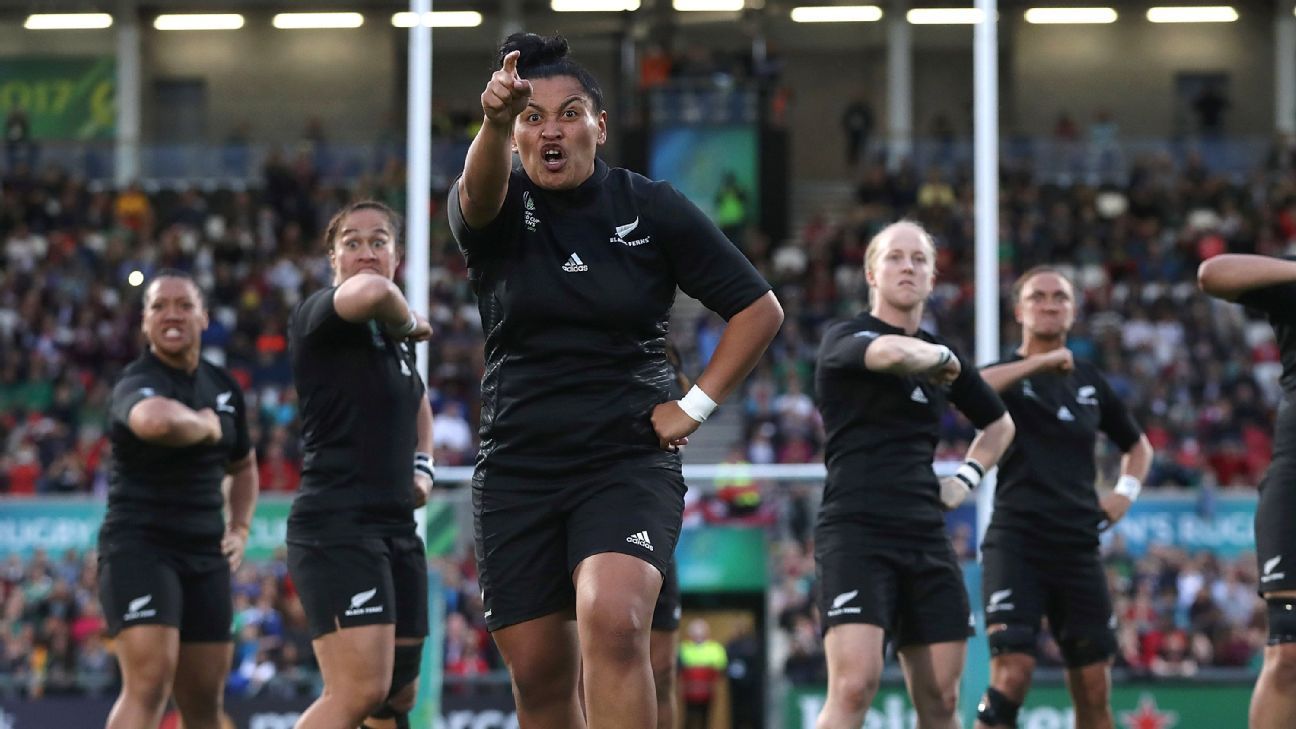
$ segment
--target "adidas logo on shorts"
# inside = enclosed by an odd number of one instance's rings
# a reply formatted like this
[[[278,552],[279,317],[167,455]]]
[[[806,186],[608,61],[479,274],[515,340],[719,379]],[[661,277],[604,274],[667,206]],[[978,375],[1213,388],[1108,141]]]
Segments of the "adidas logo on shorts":
[[[646,531],[641,531],[627,537],[626,540],[628,542],[644,548],[650,551],[654,551],[654,548]]]

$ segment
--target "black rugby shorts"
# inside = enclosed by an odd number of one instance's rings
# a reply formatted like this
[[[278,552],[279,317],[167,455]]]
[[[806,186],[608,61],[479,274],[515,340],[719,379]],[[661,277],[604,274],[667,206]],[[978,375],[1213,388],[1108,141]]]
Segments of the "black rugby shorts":
[[[817,526],[815,535],[816,595],[826,631],[836,625],[855,623],[871,624],[883,628],[897,647],[962,641],[974,634],[968,598],[958,560],[948,540],[931,548],[890,548],[878,546],[855,524],[837,523]]]
[[[310,540],[289,540],[287,544],[288,569],[299,595],[314,639],[340,628],[379,624],[394,624],[397,638],[424,638],[428,633],[428,577],[424,543],[418,536],[360,537],[342,542]]]
[[[1296,590],[1296,525],[1296,458],[1278,456],[1270,465],[1261,483],[1255,521],[1256,549],[1259,571],[1258,591],[1262,593],[1286,590]]]
[[[624,553],[646,561],[664,574],[671,563],[681,524],[685,486],[679,469],[624,461],[601,471],[545,477],[502,475],[495,471],[473,481],[476,551],[487,626],[490,631],[575,607],[575,594],[572,574],[581,561],[592,555],[609,552]]]
[[[1116,651],[1115,620],[1105,571],[1096,549],[1076,550],[1032,545],[1013,533],[995,530],[987,538],[982,550],[982,593],[986,625],[1005,624],[1025,627],[1039,633],[1042,617],[1047,617],[1050,629],[1070,668],[1110,659]]]
[[[681,592],[675,563],[673,559],[663,577],[663,583],[653,613],[651,626],[652,630],[665,631],[673,631],[679,628],[682,610],[681,601]]]
[[[136,625],[158,624],[179,628],[181,642],[230,642],[233,617],[230,568],[227,560],[220,554],[196,554],[166,549],[154,544],[124,544],[102,545],[98,561],[99,597],[110,637]]]

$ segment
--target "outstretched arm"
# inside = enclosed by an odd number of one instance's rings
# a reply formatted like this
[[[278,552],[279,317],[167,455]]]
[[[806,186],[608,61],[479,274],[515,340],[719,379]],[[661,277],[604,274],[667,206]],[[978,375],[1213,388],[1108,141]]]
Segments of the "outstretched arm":
[[[342,319],[354,323],[375,320],[394,336],[422,341],[431,337],[431,325],[413,310],[396,284],[382,275],[371,273],[357,273],[338,286],[333,295],[334,308]]]
[[[1203,261],[1198,270],[1198,284],[1202,291],[1212,296],[1232,301],[1248,291],[1273,285],[1296,282],[1296,262],[1265,256],[1245,254],[1222,254]]]
[[[221,424],[218,416],[210,407],[196,411],[171,398],[155,396],[142,399],[131,408],[127,421],[128,427],[135,436],[152,444],[177,448],[220,441],[221,436]]]
[[[493,74],[481,97],[484,118],[482,126],[470,146],[458,190],[460,207],[465,222],[470,228],[479,229],[489,224],[499,213],[507,192],[512,153],[511,130],[516,116],[526,107],[532,92],[531,83],[518,76],[516,68],[520,52],[514,51],[506,55],[500,69]]]
[[[926,374],[938,384],[948,384],[953,382],[961,373],[961,362],[947,346],[928,342],[914,337],[887,334],[880,336],[868,346],[864,358],[864,366],[869,370],[901,376]]]
[[[982,368],[980,372],[982,377],[996,393],[1002,393],[1021,380],[1041,372],[1053,372],[1064,373],[1069,372],[1075,367],[1072,352],[1064,347],[1046,353],[1033,355],[1019,360]]]

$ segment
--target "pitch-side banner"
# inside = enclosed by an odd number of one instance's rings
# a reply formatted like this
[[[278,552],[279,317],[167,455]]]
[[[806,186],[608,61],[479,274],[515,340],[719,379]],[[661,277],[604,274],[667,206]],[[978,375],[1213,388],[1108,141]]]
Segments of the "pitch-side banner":
[[[36,701],[0,700],[0,727],[7,729],[102,729],[115,697],[82,698],[48,698]],[[418,729],[518,729],[517,717],[507,692],[488,695],[445,695],[442,700],[442,712],[429,727]],[[227,723],[221,729],[293,729],[299,716],[312,701],[313,696],[293,699],[254,698],[226,700]],[[158,729],[180,729],[178,717],[174,711],[169,711]]]
[[[16,553],[27,558],[35,548],[42,548],[55,558],[70,548],[81,551],[94,547],[105,510],[104,502],[88,499],[0,499],[0,557]],[[270,559],[285,543],[287,521],[292,499],[281,496],[263,496],[258,502],[252,521],[246,557],[255,561]],[[432,501],[427,507],[428,540],[427,545],[429,555],[439,556],[454,552],[457,536],[452,504]]]
[[[1250,684],[1171,683],[1163,682],[1154,684],[1113,685],[1112,704],[1117,727],[1121,729],[1225,729],[1245,726],[1251,690]],[[1074,713],[1066,687],[1038,685],[1032,688],[1018,718],[1017,729],[1075,729]],[[902,686],[883,686],[872,703],[861,729],[910,729],[916,725],[916,714]],[[783,729],[813,729],[825,696],[823,687],[808,688],[798,687],[790,690],[784,702]],[[965,726],[972,726],[973,717],[964,717]]]
[[[116,108],[116,72],[114,57],[79,58],[45,57],[26,57],[6,58],[0,65],[0,119],[16,108],[27,112],[33,138],[39,140],[83,140],[111,139],[115,130]]]

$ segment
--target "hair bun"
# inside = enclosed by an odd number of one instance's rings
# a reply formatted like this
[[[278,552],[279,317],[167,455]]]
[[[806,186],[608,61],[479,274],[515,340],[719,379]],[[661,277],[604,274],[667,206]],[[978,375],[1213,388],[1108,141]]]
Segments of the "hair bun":
[[[569,50],[568,41],[562,35],[544,36],[533,33],[518,32],[509,36],[500,47],[496,61],[496,68],[502,65],[504,57],[512,51],[520,51],[517,67],[520,74],[525,76],[527,69],[549,65],[567,57]]]

